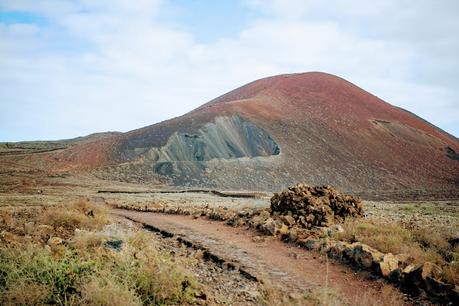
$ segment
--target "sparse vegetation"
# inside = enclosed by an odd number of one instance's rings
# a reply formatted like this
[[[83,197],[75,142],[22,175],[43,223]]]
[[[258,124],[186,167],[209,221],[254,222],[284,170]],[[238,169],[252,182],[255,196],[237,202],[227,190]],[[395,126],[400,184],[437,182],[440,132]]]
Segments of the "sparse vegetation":
[[[343,224],[345,231],[341,233],[336,233],[334,238],[350,242],[358,241],[366,244],[384,253],[403,254],[407,254],[412,257],[413,263],[418,264],[428,261],[436,264],[442,267],[444,279],[450,283],[459,284],[459,248],[447,242],[453,235],[451,229],[458,226],[446,227],[441,229],[437,226],[435,229],[418,226],[411,222],[393,222],[383,219],[371,218],[363,220],[348,220]],[[408,206],[413,210],[416,209],[412,206]]]
[[[2,304],[11,305],[19,304],[24,305],[50,304],[67,305],[135,305],[166,304],[188,304],[194,302],[194,293],[199,284],[182,268],[185,264],[158,250],[144,234],[137,232],[124,233],[120,238],[103,230],[108,221],[105,210],[82,199],[73,205],[42,210],[38,215],[23,211],[3,212],[1,225],[3,242],[0,247],[0,299]],[[19,220],[20,216],[39,222],[47,221],[47,226],[51,225],[53,229],[47,236],[61,235],[66,239],[53,244],[49,238],[47,245],[40,232],[28,237],[26,230],[20,228],[26,219]],[[117,248],[108,242],[113,240],[120,241],[121,247]]]

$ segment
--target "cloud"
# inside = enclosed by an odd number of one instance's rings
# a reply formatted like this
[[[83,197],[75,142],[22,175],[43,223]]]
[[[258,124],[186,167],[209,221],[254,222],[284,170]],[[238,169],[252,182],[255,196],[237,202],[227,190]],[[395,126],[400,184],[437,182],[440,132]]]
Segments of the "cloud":
[[[456,86],[459,76],[459,69],[456,55],[459,51],[459,31],[456,1],[444,1],[441,6],[433,1],[418,1],[415,6],[403,1],[383,1],[375,3],[360,0],[354,1],[245,1],[246,8],[253,11],[253,17],[240,33],[203,43],[196,34],[185,30],[174,13],[175,1],[135,1],[135,7],[131,1],[4,0],[0,5],[2,12],[20,11],[38,15],[47,21],[42,23],[0,23],[0,140],[63,138],[104,130],[128,130],[144,126],[182,114],[223,93],[258,78],[281,73],[312,71],[325,71],[342,76],[391,103],[412,111],[456,135],[459,135],[459,91]]]

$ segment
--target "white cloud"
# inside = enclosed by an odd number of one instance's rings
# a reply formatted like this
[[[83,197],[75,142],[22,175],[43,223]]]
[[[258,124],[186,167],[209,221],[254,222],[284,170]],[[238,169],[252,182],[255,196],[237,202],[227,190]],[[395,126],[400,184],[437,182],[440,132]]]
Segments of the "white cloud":
[[[193,34],[175,27],[173,19],[163,18],[171,4],[165,1],[125,1],[6,0],[0,5],[0,9],[28,11],[45,16],[47,23],[35,25],[27,24],[0,25],[0,130],[2,139],[65,137],[105,130],[129,130],[179,115],[229,90],[258,78],[283,73],[321,70],[339,75],[392,103],[403,107],[458,135],[459,131],[459,93],[456,87],[459,71],[456,55],[459,51],[459,28],[455,1],[445,1],[439,9],[434,1],[420,1],[414,6],[396,0],[373,3],[366,1],[247,1],[248,6],[259,13],[236,38],[221,38],[214,42],[198,43]]]

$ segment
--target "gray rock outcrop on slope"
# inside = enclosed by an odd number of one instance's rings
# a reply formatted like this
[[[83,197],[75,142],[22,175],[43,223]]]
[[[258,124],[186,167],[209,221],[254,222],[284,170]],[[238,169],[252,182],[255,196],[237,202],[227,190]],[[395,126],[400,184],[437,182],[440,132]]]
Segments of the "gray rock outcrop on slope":
[[[242,158],[259,157],[277,155],[280,153],[280,148],[267,132],[248,121],[238,116],[232,116],[230,117],[217,117],[214,122],[208,123],[201,128],[194,134],[182,133],[177,132],[171,135],[166,144],[159,148],[154,147],[148,150],[145,156],[153,165],[154,171],[159,175],[182,177],[180,176],[197,177],[201,175],[206,168],[206,162],[218,159],[228,160]]]

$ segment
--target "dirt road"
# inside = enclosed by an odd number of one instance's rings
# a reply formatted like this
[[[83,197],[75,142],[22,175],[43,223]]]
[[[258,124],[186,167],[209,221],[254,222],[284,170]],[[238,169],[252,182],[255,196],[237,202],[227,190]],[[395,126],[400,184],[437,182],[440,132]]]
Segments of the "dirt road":
[[[269,284],[296,295],[312,290],[325,290],[330,291],[337,295],[345,302],[356,305],[380,305],[391,304],[396,300],[403,300],[403,295],[380,280],[374,280],[368,274],[356,272],[315,252],[311,252],[283,242],[274,237],[258,236],[255,231],[240,227],[234,228],[217,221],[211,221],[200,218],[195,219],[189,216],[160,214],[117,209],[112,212],[148,226],[152,229],[161,230],[165,234],[206,250],[219,261],[230,263],[230,267],[237,267],[243,272],[259,281]]]

